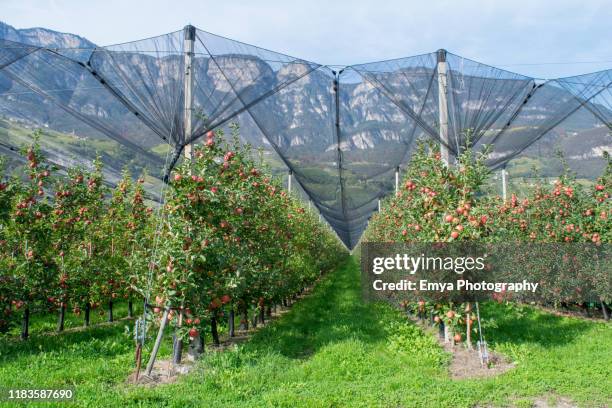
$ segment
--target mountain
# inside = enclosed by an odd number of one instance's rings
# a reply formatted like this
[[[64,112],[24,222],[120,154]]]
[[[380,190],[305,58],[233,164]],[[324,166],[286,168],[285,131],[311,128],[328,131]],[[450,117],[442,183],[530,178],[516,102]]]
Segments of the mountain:
[[[34,45],[55,48],[88,48],[95,47],[95,44],[83,37],[74,34],[57,32],[49,29],[36,27],[37,28],[17,29],[12,26],[0,21],[0,38],[2,39]]]

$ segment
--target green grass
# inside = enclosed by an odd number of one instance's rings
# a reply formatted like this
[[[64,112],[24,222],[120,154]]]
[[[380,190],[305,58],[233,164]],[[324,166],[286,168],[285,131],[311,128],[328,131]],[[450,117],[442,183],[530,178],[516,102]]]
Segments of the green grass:
[[[400,313],[385,305],[362,303],[360,296],[359,270],[353,258],[348,263],[322,281],[311,295],[297,304],[279,320],[257,332],[251,340],[233,350],[207,355],[189,375],[172,384],[151,388],[134,387],[124,382],[133,365],[133,347],[130,338],[123,334],[124,323],[60,335],[34,335],[29,343],[0,340],[0,386],[59,387],[70,384],[76,385],[77,406],[224,407],[442,407],[502,406],[529,406],[536,397],[553,398],[563,395],[581,406],[594,407],[612,404],[612,328],[606,324],[553,316],[527,307],[510,307],[494,304],[483,305],[482,311],[490,322],[486,333],[493,348],[516,360],[516,368],[494,379],[452,380],[445,369],[449,356],[441,350],[434,339],[406,320]],[[162,348],[163,357],[169,354],[169,341]]]

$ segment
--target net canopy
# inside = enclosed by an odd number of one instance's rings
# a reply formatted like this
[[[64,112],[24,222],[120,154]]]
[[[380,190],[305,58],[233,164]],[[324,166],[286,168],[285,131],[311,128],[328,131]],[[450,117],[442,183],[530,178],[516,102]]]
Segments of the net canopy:
[[[544,81],[489,66],[442,50],[423,55],[338,68],[326,66],[229,39],[187,26],[184,30],[119,45],[58,48],[0,40],[0,152],[12,154],[29,139],[29,129],[40,128],[40,143],[50,160],[61,167],[90,166],[97,155],[103,161],[108,182],[116,182],[126,167],[134,174],[146,172],[148,187],[157,198],[171,170],[183,159],[186,146],[199,143],[208,131],[227,127],[231,123],[238,123],[244,140],[262,149],[275,171],[289,171],[297,185],[293,188],[311,202],[349,248],[355,247],[380,199],[394,191],[396,174],[408,161],[417,140],[434,139],[449,152],[450,162],[466,148],[487,149],[490,168],[503,167],[513,159],[545,150],[547,156],[551,146],[563,146],[576,161],[595,157],[610,146],[609,132],[612,128],[612,70],[572,77]],[[589,149],[577,153],[572,146],[588,139]]]

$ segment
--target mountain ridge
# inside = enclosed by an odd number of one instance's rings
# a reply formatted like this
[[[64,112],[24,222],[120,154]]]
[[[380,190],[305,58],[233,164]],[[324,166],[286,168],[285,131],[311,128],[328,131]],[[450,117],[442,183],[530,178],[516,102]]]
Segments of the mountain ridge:
[[[42,27],[23,28],[19,29],[5,22],[0,21],[0,38],[16,42],[19,42],[31,45],[42,46],[52,48],[94,48],[96,45],[84,37],[76,34],[57,31]]]

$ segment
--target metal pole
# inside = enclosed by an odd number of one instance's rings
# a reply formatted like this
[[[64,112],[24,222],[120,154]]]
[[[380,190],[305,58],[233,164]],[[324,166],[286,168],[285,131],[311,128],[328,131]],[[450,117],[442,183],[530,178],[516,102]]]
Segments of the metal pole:
[[[450,162],[450,153],[448,148],[449,144],[448,125],[448,114],[447,91],[447,73],[446,50],[442,49],[437,51],[438,90],[439,108],[440,140],[440,152],[442,161],[448,166]]]
[[[502,187],[502,196],[504,201],[506,201],[507,197],[507,172],[505,167],[501,169]]]
[[[193,83],[194,79],[192,73],[192,69],[194,53],[195,34],[196,30],[194,26],[188,25],[184,28],[184,95],[184,138],[185,142],[189,141],[192,136],[192,114],[193,92]],[[184,154],[187,159],[191,159],[193,154],[191,143],[184,146]]]
[[[395,193],[397,194],[399,191],[399,166],[397,166],[395,172]]]
[[[292,170],[289,170],[288,175],[288,192],[291,193],[292,187]]]

